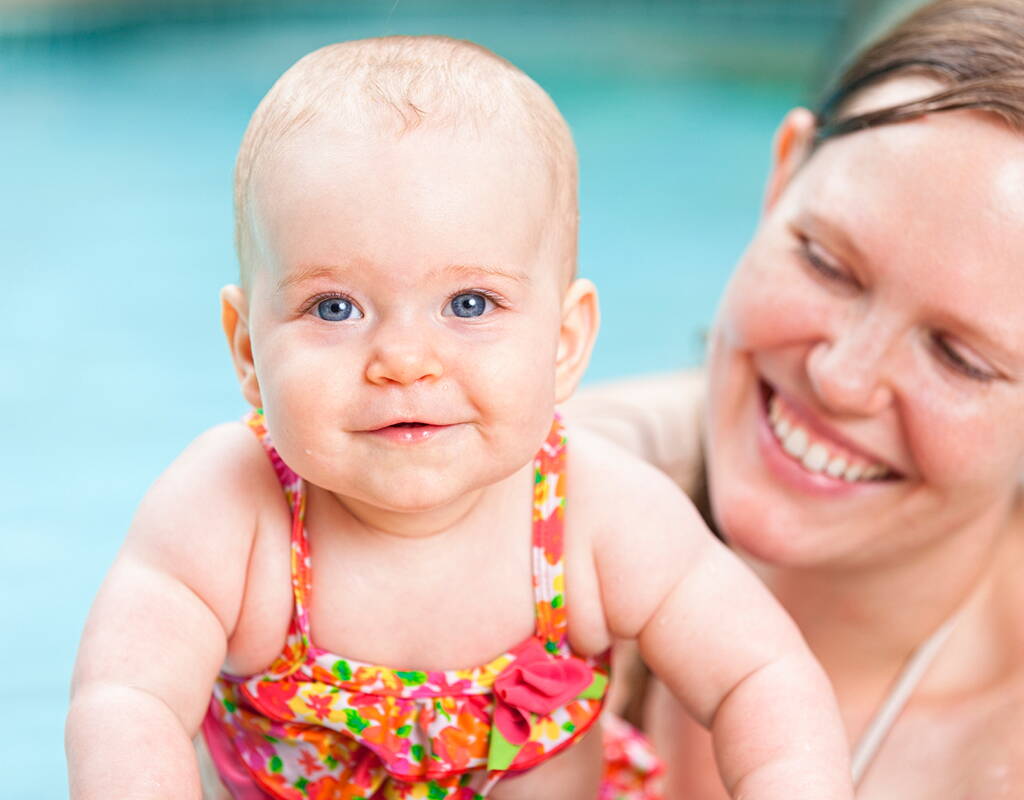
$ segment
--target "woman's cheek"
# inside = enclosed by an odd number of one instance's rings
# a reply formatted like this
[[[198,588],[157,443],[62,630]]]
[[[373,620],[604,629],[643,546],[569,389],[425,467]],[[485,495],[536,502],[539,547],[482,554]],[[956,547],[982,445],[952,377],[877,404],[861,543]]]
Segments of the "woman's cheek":
[[[762,270],[742,268],[728,288],[718,319],[718,333],[726,346],[734,349],[751,351],[799,342],[813,331],[816,316],[811,299],[792,282],[781,281]]]
[[[1019,403],[1008,404],[988,393],[972,398],[943,394],[942,387],[931,387],[930,391],[920,381],[912,391],[913,400],[904,400],[904,418],[910,447],[917,467],[925,480],[932,484],[956,487],[982,486],[989,487],[1002,483],[1006,476],[1019,476],[1024,468],[1024,410]]]

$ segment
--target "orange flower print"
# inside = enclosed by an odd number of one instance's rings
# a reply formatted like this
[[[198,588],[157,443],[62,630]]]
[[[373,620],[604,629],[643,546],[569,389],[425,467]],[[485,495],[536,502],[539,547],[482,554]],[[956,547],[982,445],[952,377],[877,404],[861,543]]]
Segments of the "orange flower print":
[[[324,768],[310,750],[303,750],[299,758],[299,762],[302,766],[306,774],[311,776]]]
[[[329,718],[331,710],[331,696],[313,694],[305,698],[306,704],[315,715],[318,720],[324,720]]]

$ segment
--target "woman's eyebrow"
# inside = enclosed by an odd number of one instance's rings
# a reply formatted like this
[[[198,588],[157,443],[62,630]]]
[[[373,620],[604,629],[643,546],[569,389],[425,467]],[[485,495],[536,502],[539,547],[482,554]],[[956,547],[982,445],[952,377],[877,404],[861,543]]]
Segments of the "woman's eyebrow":
[[[803,210],[796,216],[795,223],[797,227],[817,237],[826,238],[828,244],[841,250],[843,254],[860,262],[865,261],[865,255],[853,240],[847,233],[842,224],[812,210]]]

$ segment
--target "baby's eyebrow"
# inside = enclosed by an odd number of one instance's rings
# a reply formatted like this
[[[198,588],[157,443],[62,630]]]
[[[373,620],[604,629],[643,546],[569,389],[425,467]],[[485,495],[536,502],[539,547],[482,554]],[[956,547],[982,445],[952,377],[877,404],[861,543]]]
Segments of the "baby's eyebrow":
[[[282,278],[277,285],[278,292],[309,281],[321,278],[337,278],[347,273],[347,269],[335,266],[313,265],[300,268]]]
[[[530,275],[520,271],[512,271],[490,265],[454,264],[434,272],[447,275],[452,277],[469,278],[482,276],[502,278],[521,284],[530,284]]]
[[[530,277],[524,272],[505,269],[490,265],[464,264],[455,264],[429,271],[427,275],[429,279],[445,277],[467,280],[483,277],[492,277],[505,279],[520,284],[530,284]],[[299,268],[282,278],[277,285],[278,292],[321,278],[344,279],[352,272],[359,271],[354,267],[319,265],[311,265]]]

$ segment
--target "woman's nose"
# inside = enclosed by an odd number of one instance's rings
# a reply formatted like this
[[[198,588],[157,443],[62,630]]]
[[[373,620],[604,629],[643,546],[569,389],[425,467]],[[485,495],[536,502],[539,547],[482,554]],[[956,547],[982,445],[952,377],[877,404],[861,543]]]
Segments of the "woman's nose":
[[[878,413],[890,405],[893,399],[890,370],[891,352],[895,339],[895,333],[870,320],[864,320],[814,345],[808,355],[806,368],[812,386],[823,406],[834,413],[844,415],[870,416]]]
[[[393,329],[382,332],[366,368],[366,378],[372,383],[380,385],[394,384],[409,385],[423,379],[440,377],[443,372],[442,363],[423,331],[410,326],[402,326],[399,330]]]

